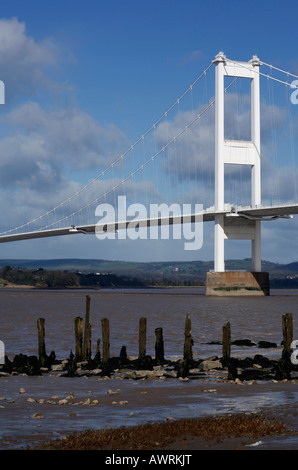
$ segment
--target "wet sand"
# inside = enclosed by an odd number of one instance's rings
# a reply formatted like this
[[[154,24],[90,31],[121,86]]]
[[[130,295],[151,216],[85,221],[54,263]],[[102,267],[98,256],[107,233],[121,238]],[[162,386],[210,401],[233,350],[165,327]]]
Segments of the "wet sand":
[[[298,397],[297,384],[290,382],[243,383],[239,384],[219,381],[215,375],[205,380],[196,380],[180,381],[176,378],[163,381],[155,379],[138,380],[100,379],[93,377],[68,378],[55,376],[37,377],[15,376],[1,379],[0,421],[1,425],[1,449],[26,449],[69,434],[90,429],[95,430],[114,429],[122,426],[129,427],[133,430],[135,426],[146,423],[165,423],[187,418],[228,416],[241,413],[254,414],[262,414],[270,419],[275,418],[293,429],[297,429],[298,417]],[[225,449],[260,450],[281,450],[298,449],[298,436],[289,434],[281,436],[242,436],[210,441],[190,435],[184,435],[164,448],[179,450]]]

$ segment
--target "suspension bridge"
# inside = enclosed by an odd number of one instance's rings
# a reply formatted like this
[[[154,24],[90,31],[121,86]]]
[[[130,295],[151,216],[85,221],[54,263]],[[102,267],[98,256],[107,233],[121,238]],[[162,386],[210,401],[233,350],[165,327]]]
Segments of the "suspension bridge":
[[[295,135],[297,131],[291,98],[298,88],[298,76],[265,62],[255,55],[246,63],[227,58],[223,52],[219,53],[186,90],[152,126],[121,154],[107,161],[106,167],[77,191],[55,206],[13,228],[1,226],[0,243],[67,235],[96,235],[101,238],[129,230],[133,227],[139,230],[157,227],[208,222],[214,222],[214,271],[207,274],[207,294],[214,295],[249,293],[264,295],[269,292],[269,282],[261,267],[261,222],[282,218],[292,218],[298,211]],[[130,204],[141,204],[146,208],[154,203],[159,209],[166,203],[170,209],[187,206],[190,210],[186,213],[181,212],[165,213],[158,211],[152,216],[141,215],[114,220],[103,217],[98,221],[98,205],[118,207],[119,196],[125,196]],[[228,239],[251,239],[252,265],[251,273],[225,273],[224,242]]]

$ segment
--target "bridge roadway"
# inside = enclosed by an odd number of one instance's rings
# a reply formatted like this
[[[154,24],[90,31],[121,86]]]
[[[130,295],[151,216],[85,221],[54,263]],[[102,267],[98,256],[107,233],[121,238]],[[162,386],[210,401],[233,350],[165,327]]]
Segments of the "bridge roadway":
[[[214,221],[216,214],[223,214],[227,217],[240,217],[252,220],[272,220],[280,218],[291,218],[298,213],[298,204],[269,206],[263,206],[252,208],[251,206],[241,207],[234,206],[226,203],[224,212],[215,212],[213,208],[209,208],[195,214],[160,217],[152,219],[134,219],[123,221],[117,221],[109,223],[101,223],[86,225],[74,226],[74,225],[64,228],[60,228],[26,232],[14,234],[0,234],[0,243],[4,243],[32,239],[59,236],[65,235],[86,234],[93,234],[103,232],[114,232],[122,229],[168,225],[172,225],[178,223],[201,222],[207,222]]]

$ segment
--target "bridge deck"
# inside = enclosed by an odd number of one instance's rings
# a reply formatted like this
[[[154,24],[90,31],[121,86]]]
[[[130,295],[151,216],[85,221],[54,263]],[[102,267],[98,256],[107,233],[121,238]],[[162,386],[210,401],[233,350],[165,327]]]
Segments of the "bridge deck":
[[[162,217],[152,219],[130,220],[106,224],[94,224],[77,226],[28,232],[13,234],[6,234],[0,235],[0,243],[5,243],[15,241],[66,235],[81,234],[94,234],[97,232],[114,232],[122,229],[126,229],[134,227],[145,227],[167,225],[171,225],[179,223],[200,222],[207,222],[214,221],[216,214],[222,214],[229,216],[242,217],[257,220],[271,220],[279,218],[289,217],[298,214],[298,204],[274,206],[262,206],[254,208],[249,206],[245,207],[238,207],[229,205],[223,212],[215,212],[213,207],[196,214]]]

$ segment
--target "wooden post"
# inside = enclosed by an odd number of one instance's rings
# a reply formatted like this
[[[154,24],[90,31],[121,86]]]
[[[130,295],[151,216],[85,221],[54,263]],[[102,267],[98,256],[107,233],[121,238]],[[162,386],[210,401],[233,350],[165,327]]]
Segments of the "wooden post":
[[[156,364],[158,365],[162,365],[164,362],[164,349],[163,332],[162,328],[156,328],[155,331],[156,338],[155,347],[155,354]]]
[[[182,359],[178,361],[178,365],[177,376],[178,377],[186,378],[189,373],[189,361],[184,359],[182,361]]]
[[[83,351],[83,359],[88,361],[91,357],[91,325],[89,319],[90,321],[90,297],[88,294],[86,297],[86,303],[85,324],[84,338]]]
[[[119,359],[119,365],[122,366],[127,362],[127,356],[126,347],[125,345],[121,347]]]
[[[146,338],[147,322],[146,318],[142,317],[141,317],[139,321],[139,359],[141,359],[145,357],[146,353]]]
[[[98,354],[99,353],[100,355],[100,338],[97,339],[96,350],[96,354]]]
[[[283,346],[282,357],[288,359],[290,359],[289,358],[291,354],[291,344],[293,340],[293,317],[291,313],[286,313],[286,314],[282,316],[282,322],[283,342]]]
[[[96,352],[94,357],[94,361],[99,365],[101,362],[100,344],[100,338],[97,339],[96,348]]]
[[[293,319],[291,313],[287,313],[282,316],[282,324],[283,342],[283,346],[282,355],[280,359],[277,364],[275,378],[277,380],[291,379],[291,373],[293,366],[291,360],[291,345],[293,338]]]
[[[192,345],[191,326],[191,321],[189,317],[189,315],[186,316],[185,326],[185,330],[184,349],[184,360],[192,360]]]
[[[231,331],[230,324],[229,322],[224,325],[223,326],[222,352],[223,358],[224,363],[226,364],[229,362],[231,350]]]
[[[83,356],[83,319],[80,317],[76,317],[74,321],[75,325],[75,358],[77,361],[81,361]]]
[[[109,320],[106,318],[105,318],[101,320],[102,326],[102,333],[103,351],[103,355],[102,359],[103,363],[107,363],[110,356],[110,349],[109,330]]]
[[[38,339],[38,350],[39,360],[41,364],[42,368],[45,365],[46,359],[45,336],[45,329],[44,325],[45,321],[42,317],[37,319]]]

